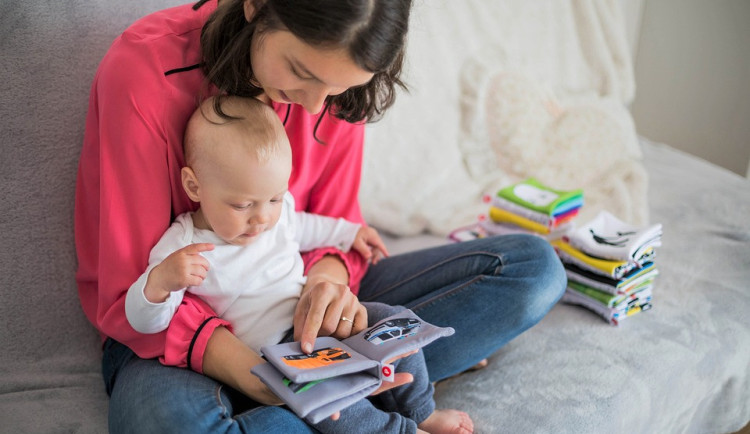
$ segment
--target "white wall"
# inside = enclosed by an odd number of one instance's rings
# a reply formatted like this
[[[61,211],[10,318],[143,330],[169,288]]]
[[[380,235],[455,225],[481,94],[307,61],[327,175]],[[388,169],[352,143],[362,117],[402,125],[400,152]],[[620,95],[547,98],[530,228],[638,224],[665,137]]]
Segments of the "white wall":
[[[750,0],[645,0],[635,60],[636,96],[632,109],[639,133],[651,139],[669,144],[720,165],[741,175],[750,177]]]

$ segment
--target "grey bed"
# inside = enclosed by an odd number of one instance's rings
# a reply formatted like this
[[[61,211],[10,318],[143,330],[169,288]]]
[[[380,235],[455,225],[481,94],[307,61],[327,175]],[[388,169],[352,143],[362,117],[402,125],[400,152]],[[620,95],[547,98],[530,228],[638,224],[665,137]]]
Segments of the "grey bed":
[[[664,224],[664,238],[656,260],[661,274],[655,282],[653,309],[614,327],[582,308],[558,304],[541,323],[496,353],[486,369],[452,378],[437,385],[438,406],[462,408],[472,415],[478,432],[665,433],[717,433],[737,431],[750,421],[750,181],[670,147],[641,139],[642,161],[648,176],[647,207],[652,221]],[[75,177],[90,84],[97,64],[113,39],[135,18],[181,1],[90,2],[75,0],[63,2],[6,2],[1,20],[0,67],[3,79],[0,132],[3,198],[0,228],[3,238],[0,280],[3,351],[0,356],[0,433],[106,433],[108,400],[101,377],[99,339],[80,309],[74,278],[76,263],[73,236],[73,204]],[[443,234],[418,234],[388,238],[393,253],[444,242]],[[420,9],[432,8],[461,24],[461,18],[442,1],[418,2]],[[365,183],[374,179],[376,168],[388,177],[389,161],[375,159],[366,170]],[[424,30],[435,23],[416,12],[414,28]],[[362,196],[365,211],[381,205]],[[445,93],[456,100],[459,83]],[[420,96],[418,80],[412,80],[415,98]],[[499,2],[519,8],[523,1]],[[388,222],[375,218],[391,233]],[[542,9],[554,3],[546,2],[534,6]],[[454,142],[454,136],[439,138]]]

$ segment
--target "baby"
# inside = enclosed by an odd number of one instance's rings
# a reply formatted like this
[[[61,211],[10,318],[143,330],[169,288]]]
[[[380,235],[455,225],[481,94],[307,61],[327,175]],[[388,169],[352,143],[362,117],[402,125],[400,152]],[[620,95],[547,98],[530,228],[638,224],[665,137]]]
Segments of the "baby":
[[[294,312],[305,281],[303,261],[299,252],[322,247],[335,247],[345,252],[352,248],[375,263],[388,252],[375,229],[339,219],[295,211],[294,200],[287,189],[292,167],[291,148],[282,124],[271,108],[253,98],[225,97],[221,100],[221,110],[236,119],[225,121],[214,112],[214,99],[206,100],[189,120],[184,139],[186,166],[182,170],[182,185],[190,199],[200,204],[198,211],[179,215],[152,250],[146,272],[129,288],[126,298],[126,315],[133,328],[142,333],[157,333],[167,328],[186,290],[198,295],[221,317],[231,323],[235,335],[256,352],[263,346],[291,340]],[[443,432],[470,423],[467,414],[453,410],[434,410],[433,387],[428,378],[423,356],[420,352],[394,362],[398,371],[412,373],[414,381],[377,397],[362,400],[343,410],[338,421],[327,419],[314,426],[321,432],[357,432],[363,430],[413,432],[418,431]],[[370,324],[396,313],[401,309],[377,303],[364,303]]]

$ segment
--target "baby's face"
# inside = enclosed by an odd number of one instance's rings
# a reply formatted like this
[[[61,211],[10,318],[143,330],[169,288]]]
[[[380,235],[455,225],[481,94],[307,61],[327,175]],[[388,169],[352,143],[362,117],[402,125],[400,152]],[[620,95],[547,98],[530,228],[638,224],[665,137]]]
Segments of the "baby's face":
[[[210,229],[229,244],[240,245],[247,245],[255,241],[259,235],[275,226],[280,217],[284,195],[288,189],[288,181],[291,170],[291,157],[286,155],[275,155],[265,162],[260,162],[254,157],[240,159],[217,170],[211,170],[201,181],[201,212]]]

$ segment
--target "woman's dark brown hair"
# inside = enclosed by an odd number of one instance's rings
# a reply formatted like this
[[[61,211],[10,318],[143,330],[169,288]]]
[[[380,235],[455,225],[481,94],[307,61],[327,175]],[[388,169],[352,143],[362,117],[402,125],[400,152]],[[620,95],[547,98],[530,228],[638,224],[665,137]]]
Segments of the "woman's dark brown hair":
[[[201,66],[207,79],[223,93],[240,96],[257,96],[263,92],[254,79],[250,58],[250,49],[253,36],[257,31],[287,30],[308,44],[328,48],[346,48],[356,64],[374,75],[367,84],[349,89],[341,94],[327,97],[323,111],[349,122],[376,121],[395,100],[396,87],[406,88],[399,77],[402,67],[411,0],[253,0],[256,13],[249,23],[244,17],[244,0],[223,0],[204,26],[201,38],[203,62]],[[196,10],[206,1],[202,0],[195,5]],[[216,111],[221,114],[221,107],[217,104]]]

